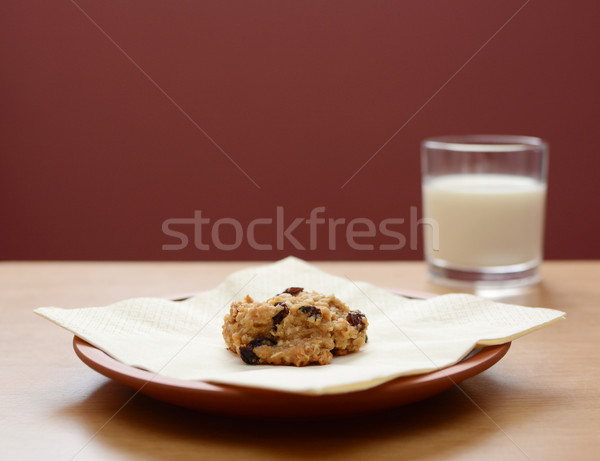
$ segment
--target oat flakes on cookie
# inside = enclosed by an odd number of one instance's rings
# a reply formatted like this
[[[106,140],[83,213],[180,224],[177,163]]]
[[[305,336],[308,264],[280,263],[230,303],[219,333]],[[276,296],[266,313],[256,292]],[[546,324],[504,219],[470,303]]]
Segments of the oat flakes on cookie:
[[[357,310],[350,310],[347,305],[334,296],[307,291],[299,287],[292,287],[264,302],[255,302],[248,294],[242,302],[234,302],[224,320],[223,336],[229,349],[239,355],[246,364],[264,364],[304,366],[311,364],[329,364],[334,355],[345,355],[356,351],[368,341],[366,333],[368,322],[364,314]]]

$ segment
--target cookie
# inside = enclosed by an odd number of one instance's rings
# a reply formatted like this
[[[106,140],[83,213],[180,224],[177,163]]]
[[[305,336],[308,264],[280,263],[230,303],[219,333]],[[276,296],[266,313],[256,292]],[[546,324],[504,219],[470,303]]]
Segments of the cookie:
[[[325,295],[309,291],[299,287],[292,287],[264,302],[255,302],[248,294],[243,301],[231,303],[230,311],[224,318],[223,335],[228,349],[238,354],[246,364],[263,364],[303,366],[313,364],[324,365],[330,363],[334,355],[345,355],[359,350],[366,342],[368,321],[364,314],[357,310],[350,310],[348,306],[333,295]]]

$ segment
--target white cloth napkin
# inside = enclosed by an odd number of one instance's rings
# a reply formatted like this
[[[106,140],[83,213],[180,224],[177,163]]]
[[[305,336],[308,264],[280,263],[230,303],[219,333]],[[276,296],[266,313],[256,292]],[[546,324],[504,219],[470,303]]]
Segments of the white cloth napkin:
[[[336,393],[369,388],[401,376],[422,373],[451,365],[461,360],[476,346],[505,343],[564,317],[564,312],[550,309],[525,307],[498,303],[463,294],[444,295],[427,300],[409,300],[367,283],[330,275],[299,259],[289,257],[278,262],[233,273],[215,288],[182,302],[151,298],[127,299],[108,306],[71,309],[45,307],[36,309],[35,313],[70,331],[123,363],[175,378],[197,380],[310,394]],[[298,286],[326,294],[334,294],[351,308],[363,311],[369,320],[368,343],[357,353],[335,358],[329,365],[301,367],[244,364],[239,357],[227,350],[221,334],[222,320],[232,301],[241,300],[247,293],[257,300],[265,300],[291,286]]]

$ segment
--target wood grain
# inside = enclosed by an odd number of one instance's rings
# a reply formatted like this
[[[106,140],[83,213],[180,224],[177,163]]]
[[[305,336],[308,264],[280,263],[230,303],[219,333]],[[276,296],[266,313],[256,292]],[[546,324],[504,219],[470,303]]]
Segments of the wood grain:
[[[184,263],[0,262],[2,381],[0,388],[0,452],[3,459],[149,459],[235,459],[264,460],[321,458],[334,459],[456,459],[465,460],[544,459],[595,459],[600,451],[598,435],[600,428],[600,371],[596,351],[600,326],[600,262],[545,262],[542,268],[543,283],[508,301],[561,309],[568,313],[567,320],[517,340],[503,360],[489,370],[432,399],[385,412],[336,421],[286,423],[247,421],[210,416],[157,402],[138,394],[129,401],[134,392],[90,370],[76,358],[71,346],[72,336],[31,313],[35,307],[54,305],[64,307],[96,306],[133,296],[180,296],[211,288],[231,272],[253,263],[213,262]],[[424,264],[416,262],[338,262],[316,264],[329,272],[385,286],[440,293],[449,291],[427,281]]]

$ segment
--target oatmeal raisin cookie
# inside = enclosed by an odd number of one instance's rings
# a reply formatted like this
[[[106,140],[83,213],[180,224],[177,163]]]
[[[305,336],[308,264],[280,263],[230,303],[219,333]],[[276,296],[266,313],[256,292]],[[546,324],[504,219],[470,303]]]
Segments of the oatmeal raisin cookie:
[[[348,306],[334,296],[305,291],[299,287],[292,287],[264,302],[256,302],[248,295],[243,302],[234,302],[224,320],[223,336],[229,349],[239,355],[246,364],[264,364],[304,366],[311,364],[328,364],[335,355],[345,355],[356,351],[366,343],[368,322],[364,314],[357,310],[351,311]]]

